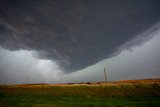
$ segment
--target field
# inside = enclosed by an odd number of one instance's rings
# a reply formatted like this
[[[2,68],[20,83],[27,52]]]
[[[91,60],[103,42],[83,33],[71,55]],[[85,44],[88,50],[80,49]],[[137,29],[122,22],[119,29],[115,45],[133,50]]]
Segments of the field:
[[[0,85],[0,107],[136,107],[160,107],[160,79],[147,79],[143,80],[127,80],[112,82],[104,83],[106,82],[93,82],[74,84],[76,83],[60,84],[32,84],[10,85]]]

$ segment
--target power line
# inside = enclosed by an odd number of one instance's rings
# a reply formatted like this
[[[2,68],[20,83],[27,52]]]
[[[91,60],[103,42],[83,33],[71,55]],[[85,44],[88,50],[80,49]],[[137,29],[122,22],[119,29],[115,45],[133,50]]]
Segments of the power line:
[[[107,84],[107,77],[105,68],[104,67],[104,73],[106,82]]]

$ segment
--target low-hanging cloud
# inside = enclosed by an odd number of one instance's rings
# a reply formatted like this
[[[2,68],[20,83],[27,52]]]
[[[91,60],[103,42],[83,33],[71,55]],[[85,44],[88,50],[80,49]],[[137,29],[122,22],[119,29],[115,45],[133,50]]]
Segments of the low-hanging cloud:
[[[58,62],[56,61],[44,59],[39,58],[39,53],[36,51],[18,50],[20,51],[12,51],[1,48],[0,49],[0,82],[1,84],[6,83],[4,84],[37,83],[60,83],[73,82],[100,81],[104,81],[104,74],[103,69],[106,68],[108,80],[110,81],[124,79],[133,79],[159,77],[160,75],[160,52],[159,48],[160,44],[160,30],[159,28],[156,32],[146,33],[147,31],[142,34],[141,33],[141,37],[137,36],[138,37],[129,42],[119,47],[120,49],[124,49],[116,56],[108,59],[105,59],[97,63],[86,68],[73,73],[65,74],[63,70],[64,69],[61,69]],[[131,49],[127,48],[125,50],[126,44],[131,44],[135,42],[141,41],[142,37],[146,41],[138,45],[130,47]]]
[[[0,7],[0,47],[11,50],[17,50],[21,49],[26,50],[34,50],[39,52],[39,57],[46,59],[52,60],[56,60],[64,70],[66,74],[67,73],[73,72],[84,68],[97,62],[110,57],[113,57],[113,53],[118,54],[117,48],[123,44],[133,39],[137,35],[142,32],[150,28],[156,24],[160,19],[160,0],[94,0],[59,0],[20,0],[1,0]],[[136,44],[129,44],[133,46]]]
[[[15,51],[11,51],[0,48],[0,82],[1,84],[6,83],[10,84],[31,83],[53,83],[59,82],[60,78],[60,77],[62,74],[63,73],[56,61],[51,60],[39,59],[36,57],[37,53],[38,52],[32,51],[23,50]]]
[[[101,61],[82,70],[80,70],[76,72],[65,75],[64,76],[64,83],[65,81],[70,82],[77,82],[100,81],[105,81],[105,79],[103,69],[106,68],[107,75],[108,81],[120,80],[129,79],[155,78],[159,78],[160,76],[160,48],[159,50],[160,42],[160,28],[158,31],[150,33],[149,35],[146,35],[146,40],[149,36],[153,37],[146,41],[142,43],[142,44],[138,46],[130,47],[132,49],[128,49],[128,48],[120,52],[117,56],[107,59],[105,59]],[[138,41],[137,39],[142,39],[138,37],[131,41],[129,42],[134,42],[135,40]]]

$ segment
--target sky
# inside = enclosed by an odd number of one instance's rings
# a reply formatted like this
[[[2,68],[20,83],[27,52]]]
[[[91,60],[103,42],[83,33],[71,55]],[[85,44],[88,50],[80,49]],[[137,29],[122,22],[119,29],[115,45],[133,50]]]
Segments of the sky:
[[[160,42],[160,0],[102,0],[101,1],[95,0],[91,1],[87,0],[39,0],[35,1],[31,0],[1,0],[0,5],[0,84],[44,83],[55,83],[93,81],[104,81],[103,69],[106,68],[107,76],[110,81],[128,79],[138,79],[160,77],[160,48],[159,50]]]

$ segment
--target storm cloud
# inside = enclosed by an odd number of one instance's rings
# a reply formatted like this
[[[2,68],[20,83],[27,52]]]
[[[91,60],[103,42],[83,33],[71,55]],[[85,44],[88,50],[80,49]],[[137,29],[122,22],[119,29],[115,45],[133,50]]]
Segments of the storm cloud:
[[[159,21],[160,17],[160,0],[100,0],[102,1],[94,0],[91,1],[89,0],[34,0],[0,0],[0,47],[11,50],[19,50],[19,49],[39,51],[39,58],[45,59],[56,60],[59,65],[63,68],[66,73],[71,72],[82,69],[88,66],[96,63],[106,58],[113,56],[112,54],[117,52],[117,48],[128,41],[136,37],[139,33],[143,32],[148,29],[154,25]]]
[[[160,28],[158,31],[147,34],[146,34],[148,31],[141,34],[142,37],[142,35],[145,36],[143,39],[147,41],[144,42],[140,45],[131,47],[130,49],[123,49],[118,55],[111,58],[108,58],[101,61],[84,69],[69,74],[63,75],[63,82],[76,82],[101,81],[105,81],[105,79],[103,69],[106,68],[107,75],[108,81],[122,80],[127,79],[131,79],[158,78],[160,77],[160,48],[159,50],[160,42]],[[126,44],[131,44],[136,41],[141,41],[141,38],[136,38]],[[149,39],[147,38],[151,36],[153,37],[148,40]]]
[[[120,80],[127,79],[133,79],[152,78],[159,77],[160,75],[160,48],[159,50],[160,42],[160,28],[158,23],[157,25],[156,25],[150,29],[142,33],[138,36],[130,41],[127,42],[120,46],[119,46],[117,50],[119,54],[116,53],[117,55],[113,57],[105,59],[95,64],[89,66],[85,68],[72,73],[68,73],[66,74],[64,70],[60,67],[56,60],[42,59],[39,58],[39,52],[35,51],[22,50],[12,51],[7,49],[0,48],[0,84],[12,84],[35,83],[66,83],[70,82],[73,83],[78,82],[78,83],[82,82],[95,81],[105,81],[103,69],[106,68],[108,81]],[[154,32],[151,31],[156,28],[158,28],[158,30]],[[131,44],[135,44],[135,43],[140,45],[136,45],[134,46]],[[130,46],[130,48],[127,47]]]

